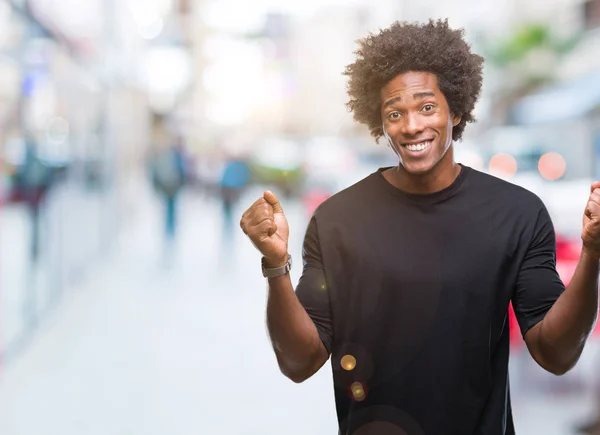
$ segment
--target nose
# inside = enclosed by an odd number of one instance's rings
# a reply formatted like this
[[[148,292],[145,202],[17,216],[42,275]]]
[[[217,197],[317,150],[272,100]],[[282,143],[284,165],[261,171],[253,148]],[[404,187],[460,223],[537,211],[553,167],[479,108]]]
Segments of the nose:
[[[402,127],[402,133],[407,136],[411,137],[416,136],[423,132],[424,128],[425,128],[421,118],[418,114],[410,113],[405,116],[405,120]]]

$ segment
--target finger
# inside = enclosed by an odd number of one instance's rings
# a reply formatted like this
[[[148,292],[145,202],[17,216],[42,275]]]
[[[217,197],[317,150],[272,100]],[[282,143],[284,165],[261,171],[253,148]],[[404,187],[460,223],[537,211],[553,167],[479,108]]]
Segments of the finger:
[[[242,220],[248,220],[249,217],[254,214],[254,211],[263,204],[267,204],[266,200],[262,197],[258,199],[244,212],[242,216]]]
[[[253,228],[253,232],[258,235],[258,239],[261,241],[268,237],[269,237],[276,233],[277,229],[276,225],[272,219],[266,219],[260,223]]]
[[[258,199],[249,207],[248,211],[250,211],[267,203],[264,197],[262,197]]]
[[[247,220],[248,212],[248,210],[246,210],[242,215],[239,224],[242,229],[246,234],[245,228]]]
[[[255,214],[256,214],[256,211],[261,209],[261,207],[269,206],[265,199],[261,197],[257,200],[244,212],[243,217],[243,218],[248,219]]]
[[[590,201],[596,202],[596,203],[600,204],[600,189],[596,189],[590,196]]]
[[[274,222],[274,218],[271,214],[271,216],[263,216],[261,217],[257,216],[251,221],[248,224],[249,227],[257,227],[264,223],[265,221],[269,221]]]
[[[592,193],[594,193],[600,195],[600,188],[597,188],[593,190]]]
[[[248,214],[247,219],[250,225],[256,225],[263,221],[265,218],[269,218],[273,219],[274,215],[274,211],[272,206],[265,202],[261,204],[257,204]]]
[[[594,201],[589,201],[586,208],[585,214],[591,219],[597,220],[600,219],[600,204]]]
[[[600,181],[595,181],[591,186],[591,192],[593,192],[595,190],[600,188]]]
[[[265,191],[263,196],[266,201],[273,207],[274,213],[279,213],[283,214],[283,210],[278,198],[277,197],[273,192],[269,191]]]
[[[251,220],[250,215],[246,212],[240,221],[240,226],[243,232],[247,235],[249,235],[249,228],[251,228],[252,224]]]

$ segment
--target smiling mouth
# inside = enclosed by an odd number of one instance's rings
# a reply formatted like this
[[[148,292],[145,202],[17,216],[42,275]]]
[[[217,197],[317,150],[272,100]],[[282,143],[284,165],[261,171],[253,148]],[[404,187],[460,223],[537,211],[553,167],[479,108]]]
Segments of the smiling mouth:
[[[403,144],[401,145],[410,151],[414,152],[423,151],[427,149],[431,146],[432,142],[432,140],[429,140],[421,142],[414,144]]]

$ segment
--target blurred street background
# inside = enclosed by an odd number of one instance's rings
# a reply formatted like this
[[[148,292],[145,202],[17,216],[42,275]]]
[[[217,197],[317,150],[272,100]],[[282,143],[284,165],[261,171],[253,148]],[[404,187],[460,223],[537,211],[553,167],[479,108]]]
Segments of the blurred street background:
[[[474,50],[486,58],[483,96],[477,108],[478,123],[467,127],[464,140],[457,144],[457,161],[531,189],[545,201],[556,224],[559,273],[568,284],[578,258],[582,215],[591,182],[600,177],[600,0],[373,0],[333,0],[290,2],[279,0],[0,0],[0,435],[184,434],[260,435],[337,433],[330,364],[303,385],[294,385],[279,373],[267,336],[265,322],[266,285],[260,273],[260,256],[239,229],[240,214],[268,188],[279,194],[292,229],[290,253],[299,260],[305,228],[314,209],[329,196],[395,160],[383,143],[377,145],[346,109],[344,66],[354,60],[355,40],[397,21],[448,17],[452,26],[465,28]],[[568,435],[593,422],[600,413],[600,335],[594,334],[577,368],[561,379],[545,373],[529,357],[516,326],[512,328],[511,385],[517,432],[521,435]],[[298,260],[291,276],[296,283],[302,266]]]

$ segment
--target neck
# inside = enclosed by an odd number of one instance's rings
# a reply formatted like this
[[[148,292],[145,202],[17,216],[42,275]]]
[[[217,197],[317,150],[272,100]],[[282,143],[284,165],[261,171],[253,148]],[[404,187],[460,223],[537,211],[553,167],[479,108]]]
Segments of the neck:
[[[408,193],[421,194],[428,194],[440,191],[451,185],[461,171],[461,167],[454,160],[451,147],[439,163],[429,172],[421,174],[412,174],[406,171],[402,165],[391,169],[391,177],[387,179],[396,187]]]

